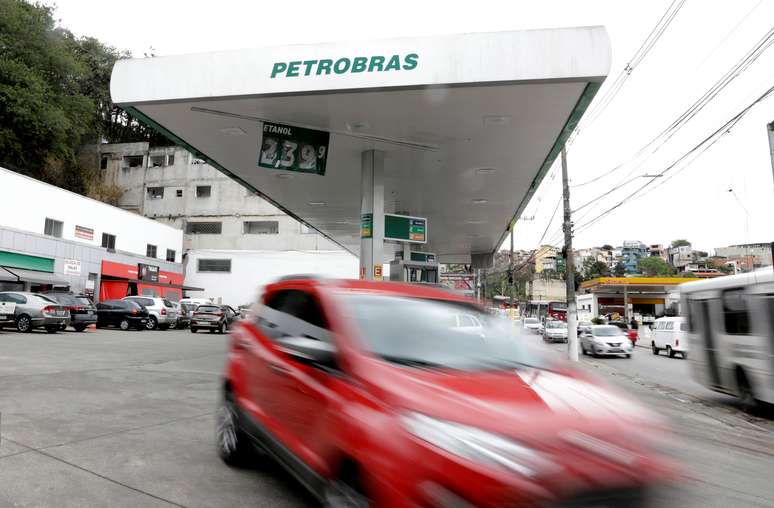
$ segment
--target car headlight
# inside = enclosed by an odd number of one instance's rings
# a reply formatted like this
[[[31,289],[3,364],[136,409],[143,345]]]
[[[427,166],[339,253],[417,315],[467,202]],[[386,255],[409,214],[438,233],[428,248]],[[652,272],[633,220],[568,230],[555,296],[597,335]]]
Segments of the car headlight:
[[[429,417],[418,413],[409,413],[402,416],[402,422],[409,433],[430,444],[460,457],[530,477],[557,468],[556,464],[544,457],[535,450],[498,435],[472,427]]]

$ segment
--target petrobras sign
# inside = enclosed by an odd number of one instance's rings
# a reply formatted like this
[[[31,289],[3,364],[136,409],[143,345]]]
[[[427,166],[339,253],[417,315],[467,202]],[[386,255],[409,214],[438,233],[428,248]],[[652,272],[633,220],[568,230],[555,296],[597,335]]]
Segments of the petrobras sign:
[[[398,71],[411,71],[417,68],[419,61],[419,55],[415,53],[402,54],[347,57],[332,59],[315,59],[274,62],[270,75],[270,79],[339,74],[376,73]]]

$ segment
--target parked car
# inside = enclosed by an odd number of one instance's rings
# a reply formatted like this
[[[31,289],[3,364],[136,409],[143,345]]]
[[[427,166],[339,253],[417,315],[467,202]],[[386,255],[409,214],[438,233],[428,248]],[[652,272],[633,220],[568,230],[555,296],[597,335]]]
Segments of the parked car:
[[[681,317],[664,317],[656,320],[651,332],[652,340],[652,351],[654,355],[658,355],[660,351],[665,350],[670,358],[674,358],[678,352],[684,360],[687,358],[689,345],[688,344],[688,325],[685,319]]]
[[[195,309],[198,305],[213,304],[212,299],[200,298],[184,298],[179,300],[179,303],[193,305]]]
[[[95,325],[97,322],[97,315],[96,308],[88,296],[61,292],[47,292],[45,295],[60,304],[65,306],[70,314],[70,324],[77,332],[82,332],[90,325]]]
[[[676,469],[660,450],[667,433],[660,418],[617,391],[570,367],[546,362],[515,338],[516,330],[506,321],[490,316],[471,301],[453,293],[419,285],[358,281],[287,280],[267,286],[255,319],[240,322],[232,333],[223,386],[222,404],[217,413],[216,437],[220,456],[227,464],[252,466],[273,456],[328,506],[468,506],[643,506],[650,486],[675,479]],[[451,324],[461,311],[475,316],[483,325],[484,340],[476,340]]]
[[[539,333],[541,329],[542,324],[538,318],[531,317],[527,317],[522,320],[524,329],[530,332],[535,333]]]
[[[0,329],[4,326],[14,325],[15,321],[15,308],[16,304],[13,302],[4,301],[0,300]]]
[[[630,358],[633,350],[633,346],[631,342],[620,327],[608,324],[609,325],[593,325],[590,332],[584,333],[580,338],[581,349],[584,355],[589,354],[594,356],[621,355]]]
[[[42,294],[37,293],[12,291],[10,292],[0,292],[0,301],[15,303],[14,316],[14,323],[18,332],[29,332],[36,328],[45,328],[48,333],[55,333],[70,323],[69,311],[62,305]]]
[[[184,329],[190,325],[192,315],[197,305],[196,304],[188,303],[172,302],[177,312],[177,319],[176,323],[170,326],[170,328]]]
[[[550,320],[545,323],[545,326],[543,332],[543,340],[547,342],[568,342],[568,330],[566,322],[558,320]]]
[[[131,328],[142,330],[146,328],[150,316],[147,310],[140,304],[132,300],[125,300],[108,300],[101,302],[96,305],[98,318],[97,327],[116,326],[123,330],[127,330]]]
[[[172,324],[176,324],[177,320],[177,312],[171,301],[165,298],[145,296],[128,296],[122,299],[136,302],[147,310],[149,314],[146,325],[147,329],[152,330],[158,329],[163,330],[167,330]]]
[[[190,329],[192,333],[196,333],[199,329],[208,329],[211,333],[216,331],[221,334],[230,329],[233,322],[237,319],[240,313],[227,305],[204,304],[206,305],[199,305],[193,313],[191,320]]]

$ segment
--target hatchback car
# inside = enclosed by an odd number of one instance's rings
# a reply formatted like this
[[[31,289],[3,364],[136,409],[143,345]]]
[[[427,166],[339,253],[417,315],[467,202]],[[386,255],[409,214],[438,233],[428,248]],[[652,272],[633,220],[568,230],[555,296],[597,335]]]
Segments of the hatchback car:
[[[60,304],[65,306],[69,312],[70,316],[70,324],[77,332],[82,332],[90,325],[95,325],[97,322],[97,311],[91,300],[88,296],[61,292],[47,292],[45,295]]]
[[[45,328],[48,333],[55,333],[68,325],[70,321],[70,314],[66,307],[58,303],[45,295],[37,293],[12,291],[14,292],[0,292],[0,300],[15,303],[14,320],[16,328],[19,332],[29,332],[36,328]]]
[[[228,305],[204,304],[206,305],[199,305],[193,313],[191,318],[190,329],[192,333],[196,333],[199,329],[208,329],[211,333],[215,332],[222,333],[231,328],[232,324],[240,314]]]
[[[633,349],[633,345],[622,329],[614,325],[593,325],[590,332],[584,333],[580,338],[581,349],[584,354],[590,354],[594,356],[605,356],[609,355],[618,356],[622,355],[630,359]]]
[[[112,326],[116,326],[123,330],[128,330],[132,328],[139,330],[143,330],[147,327],[147,323],[150,317],[148,311],[141,305],[131,300],[107,300],[97,304],[97,310],[98,318],[97,327]]]
[[[251,465],[270,456],[287,468],[327,506],[581,506],[593,496],[594,506],[641,506],[651,486],[674,477],[672,463],[657,451],[666,432],[660,419],[620,393],[563,364],[543,361],[516,339],[518,332],[508,321],[491,315],[460,295],[417,285],[355,281],[298,280],[268,285],[250,320],[240,322],[230,336],[221,407],[217,412],[217,444],[222,459],[229,465]],[[455,325],[459,313],[474,315],[482,325],[482,337],[475,337]]]
[[[161,330],[167,330],[172,325],[177,323],[177,312],[172,302],[165,298],[146,296],[126,296],[123,300],[133,301],[146,309],[149,315],[146,324],[146,328],[150,330],[160,329]]]
[[[541,331],[542,325],[539,319],[532,317],[527,317],[522,320],[522,324],[524,329],[533,333],[538,333]]]

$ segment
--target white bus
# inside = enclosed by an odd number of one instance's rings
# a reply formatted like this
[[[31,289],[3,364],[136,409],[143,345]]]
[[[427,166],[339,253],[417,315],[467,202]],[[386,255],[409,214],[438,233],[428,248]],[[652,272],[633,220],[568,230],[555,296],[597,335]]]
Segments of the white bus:
[[[739,397],[746,409],[753,409],[758,401],[774,403],[774,274],[770,268],[760,271],[693,282],[680,286],[682,312],[687,318],[689,330],[690,360],[694,377],[701,384],[713,390]]]

